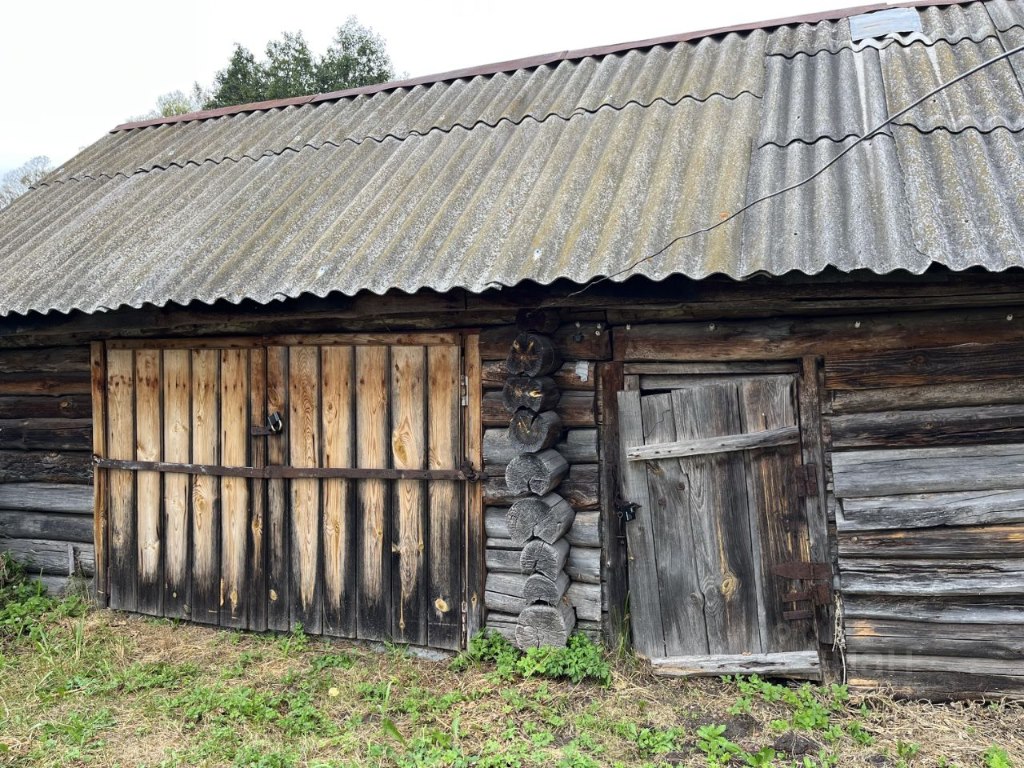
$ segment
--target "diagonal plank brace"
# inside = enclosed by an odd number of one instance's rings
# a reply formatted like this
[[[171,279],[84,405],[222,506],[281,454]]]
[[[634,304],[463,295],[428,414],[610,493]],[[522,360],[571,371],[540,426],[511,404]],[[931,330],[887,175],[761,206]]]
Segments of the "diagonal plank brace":
[[[626,451],[628,461],[644,461],[705,455],[711,454],[771,447],[795,443],[799,441],[799,426],[788,426],[750,433],[628,447]]]

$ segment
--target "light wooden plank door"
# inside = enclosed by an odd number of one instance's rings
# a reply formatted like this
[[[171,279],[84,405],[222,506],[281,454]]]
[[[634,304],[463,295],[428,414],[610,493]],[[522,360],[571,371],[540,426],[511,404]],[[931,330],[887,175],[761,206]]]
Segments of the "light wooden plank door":
[[[671,383],[663,388],[641,390],[638,384],[618,394],[622,497],[635,505],[635,519],[626,523],[629,558],[630,608],[634,648],[651,659],[686,658],[695,670],[703,668],[726,671],[721,659],[772,657],[775,673],[785,672],[783,653],[807,654],[816,648],[812,622],[785,602],[795,584],[775,573],[782,564],[809,561],[807,526],[796,482],[801,459],[795,376],[772,375]],[[806,658],[792,658],[802,668]]]
[[[111,607],[237,628],[289,630],[299,623],[308,632],[458,649],[464,641],[465,566],[463,551],[469,494],[463,476],[462,351],[459,338],[425,334],[390,344],[387,338],[342,340],[281,338],[280,343],[185,343],[112,345],[100,357],[96,396],[103,406],[95,438],[101,454],[97,473],[109,542],[101,549]]]

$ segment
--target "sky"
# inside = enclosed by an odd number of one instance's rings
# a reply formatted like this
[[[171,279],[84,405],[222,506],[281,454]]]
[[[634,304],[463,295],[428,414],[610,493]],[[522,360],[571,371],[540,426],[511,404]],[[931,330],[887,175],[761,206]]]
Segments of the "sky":
[[[236,42],[258,54],[284,31],[302,31],[315,53],[326,49],[337,27],[351,14],[384,37],[398,73],[414,77],[539,54],[636,40],[864,4],[865,0],[562,0],[520,0],[501,2],[471,2],[467,0],[349,0],[345,3],[302,0],[267,2],[260,0],[176,0],[172,3],[111,0],[21,0],[4,5],[0,36],[0,175],[37,155],[46,155],[57,166],[117,125],[154,109],[157,96],[177,89],[188,91],[194,81],[208,87],[217,71],[225,67]]]

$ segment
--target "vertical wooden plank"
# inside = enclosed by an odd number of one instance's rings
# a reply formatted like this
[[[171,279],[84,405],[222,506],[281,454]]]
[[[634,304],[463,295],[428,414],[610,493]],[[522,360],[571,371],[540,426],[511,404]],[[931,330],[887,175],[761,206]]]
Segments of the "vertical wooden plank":
[[[352,499],[354,484],[341,478],[328,478],[323,481],[323,575],[324,633],[338,636],[356,637],[355,532]],[[354,352],[351,346],[331,346],[322,348],[321,369],[323,436],[323,461],[325,467],[352,467],[354,446]]]
[[[625,527],[616,508],[616,499],[621,495],[617,479],[620,457],[618,438],[619,420],[616,394],[624,388],[622,363],[601,363],[596,366],[597,394],[600,404],[600,478],[601,534],[603,573],[602,585],[607,599],[607,612],[604,616],[603,632],[605,642],[613,649],[619,648],[629,639],[626,611],[626,599],[628,587],[626,572],[627,555],[624,543]]]
[[[193,546],[192,595],[192,620],[204,623],[220,623],[220,502],[218,477],[196,475],[192,477],[192,542]],[[212,349],[192,350],[192,452],[195,463],[220,464],[219,435],[219,351]]]
[[[781,563],[807,560],[807,529],[796,493],[794,471],[799,462],[798,445],[788,445],[746,452],[749,504],[759,586],[759,610],[766,653],[813,649],[813,627],[810,621],[787,621],[782,615],[785,608],[782,596],[791,589],[791,584],[773,573],[773,568]],[[739,382],[744,432],[752,432],[797,425],[795,380],[791,377],[760,377]]]
[[[249,485],[250,499],[247,580],[247,600],[248,628],[255,631],[267,630],[266,559],[266,514],[267,496],[266,481],[254,478]],[[260,347],[250,349],[249,384],[249,426],[265,426],[267,422],[267,397],[266,350]],[[264,468],[267,464],[268,440],[272,437],[260,435],[250,437],[251,465],[255,468]]]
[[[702,592],[710,654],[763,653],[757,610],[757,590],[744,459],[738,452],[678,459],[688,479],[689,504],[696,545],[696,563]],[[741,429],[737,385],[730,383],[692,387],[676,390],[671,393],[677,440],[699,439],[740,433]]]
[[[427,641],[425,565],[426,546],[425,539],[424,509],[425,495],[422,480],[398,480],[393,483],[392,557],[392,602],[393,606],[392,637],[397,641],[424,646]],[[394,346],[391,352],[391,401],[392,405],[391,460],[393,467],[401,469],[421,469],[425,466],[426,448],[426,419],[427,402],[425,398],[426,352],[424,347]]]
[[[292,559],[291,576],[292,590],[291,617],[293,624],[300,623],[306,631],[317,634],[322,633],[322,612],[320,542],[321,525],[319,480],[314,478],[295,478],[291,484],[291,525]],[[320,467],[320,375],[319,364],[320,352],[318,347],[293,346],[289,354],[289,417],[287,423],[290,448],[290,465],[297,467]]]
[[[96,467],[94,473],[94,508],[95,586],[96,600],[101,607],[108,605],[108,570],[107,566],[110,555],[108,537],[108,507],[109,471]],[[93,454],[101,458],[109,458],[107,447],[108,426],[107,417],[107,370],[105,345],[101,342],[92,342],[91,347],[91,376],[93,435]]]
[[[190,538],[189,499],[190,476],[179,473],[166,473],[163,479],[163,515],[164,569],[163,614],[175,618],[189,618],[191,605],[189,563]],[[163,452],[165,461],[179,463],[191,463],[191,381],[190,356],[188,350],[164,350],[163,355]]]
[[[391,610],[390,535],[388,492],[387,483],[382,480],[359,480],[357,496],[358,529],[357,534],[358,563],[357,590],[357,636],[362,639],[384,639],[389,638]],[[356,348],[357,406],[357,466],[368,468],[387,468],[389,449],[388,369],[389,363],[389,349],[383,346],[361,346]]]
[[[110,470],[109,529],[110,558],[108,562],[109,604],[112,608],[133,611],[137,609],[137,561],[135,515],[135,485],[133,472],[122,470]],[[134,353],[130,350],[107,350],[107,396],[108,420],[107,445],[110,458],[134,460],[135,456],[134,387]]]
[[[427,620],[427,644],[435,648],[458,649],[461,645],[463,497],[459,482],[454,481],[433,481],[428,485],[426,614]],[[427,459],[429,469],[457,469],[460,462],[460,354],[457,346],[428,347],[427,360],[428,432]]]
[[[474,481],[465,483],[465,607],[465,633],[463,639],[468,640],[484,627],[484,615],[483,597],[486,577],[485,554],[486,534],[484,524],[483,481]],[[465,337],[464,350],[464,363],[466,387],[465,416],[465,457],[479,472],[483,467],[483,430],[482,411],[483,389],[479,334],[470,334]]]
[[[701,558],[709,556],[701,545],[700,536],[702,529],[691,508],[694,498],[693,478],[677,460],[666,459],[645,462],[650,504],[648,508],[653,544],[651,556],[656,573],[666,655],[701,655],[709,652],[709,619],[706,614],[708,586],[701,578],[701,572],[697,565]],[[640,405],[643,428],[643,442],[647,444],[673,442],[677,437],[672,395],[667,394],[641,396]],[[712,590],[712,604],[719,592]]]
[[[161,518],[161,478],[158,472],[138,472],[136,476],[137,503],[138,595],[137,611],[152,615],[162,615],[162,563],[160,522]],[[136,440],[136,459],[143,461],[159,461],[161,457],[162,429],[161,398],[161,362],[159,350],[141,349],[135,352]]]
[[[267,480],[267,528],[266,535],[267,557],[267,616],[268,628],[281,631],[290,630],[290,614],[291,592],[290,578],[291,558],[290,525],[288,515],[288,483],[283,477]],[[276,413],[283,419],[289,418],[288,391],[289,348],[277,346],[267,348],[267,407],[268,417]],[[287,464],[289,457],[289,429],[285,428],[279,433],[267,437],[268,466],[280,466]]]
[[[221,529],[220,622],[222,626],[242,628],[247,626],[247,591],[246,576],[248,532],[248,480],[238,477],[221,477],[220,482],[222,504]],[[220,427],[221,463],[225,466],[248,466],[249,424],[249,369],[248,350],[226,349],[221,351],[220,402]]]
[[[637,653],[647,657],[662,657],[666,655],[665,636],[661,609],[654,537],[655,511],[648,488],[647,471],[643,463],[622,461],[621,466],[621,484],[624,501],[637,505],[635,519],[627,524],[630,622],[633,646]],[[621,453],[625,453],[630,447],[644,444],[644,434],[639,391],[630,390],[618,393],[619,434]],[[624,384],[628,387],[635,377],[626,377]]]
[[[805,356],[802,360],[802,375],[799,386],[799,415],[803,464],[816,467],[814,472],[818,494],[808,494],[803,501],[808,533],[809,556],[813,561],[825,563],[831,562],[827,512],[827,489],[825,471],[825,451],[822,424],[822,409],[824,400],[823,371],[818,356]],[[834,611],[832,606],[819,606],[815,612],[815,623],[818,640],[824,652],[823,665],[827,675],[834,679],[838,676],[837,662],[831,650],[834,639]]]

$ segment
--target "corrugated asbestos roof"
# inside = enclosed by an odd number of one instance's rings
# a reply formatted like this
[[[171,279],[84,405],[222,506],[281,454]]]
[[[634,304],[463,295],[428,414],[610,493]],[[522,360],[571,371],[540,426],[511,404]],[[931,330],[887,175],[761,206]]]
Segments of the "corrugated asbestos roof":
[[[936,263],[958,271],[977,265],[993,271],[1024,265],[1024,59],[996,63],[907,114],[814,179],[724,221],[748,203],[808,177],[876,124],[940,83],[1024,41],[1022,0],[921,8],[922,33],[851,43],[847,19],[724,34],[299,105],[113,132],[77,156],[0,215],[0,314],[251,299],[261,303],[309,294],[492,288],[567,278],[581,284],[602,275],[647,277],[816,273],[824,269],[921,272]],[[681,235],[723,221],[716,230],[678,242],[659,256],[622,271]]]

